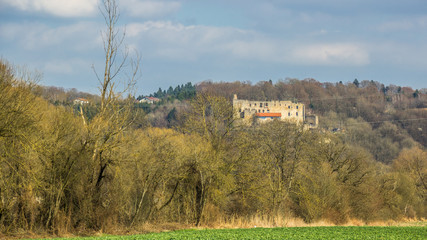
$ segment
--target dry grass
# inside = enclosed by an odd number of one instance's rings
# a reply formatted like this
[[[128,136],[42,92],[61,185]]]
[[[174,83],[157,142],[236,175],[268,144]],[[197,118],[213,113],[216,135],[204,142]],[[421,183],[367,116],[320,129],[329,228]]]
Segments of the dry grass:
[[[225,229],[248,228],[261,227],[265,228],[282,227],[311,227],[334,226],[427,226],[427,219],[404,219],[397,221],[390,220],[384,221],[366,222],[362,220],[356,219],[349,219],[346,223],[337,225],[330,221],[326,220],[322,220],[316,221],[312,223],[308,223],[304,222],[301,218],[291,217],[275,216],[275,217],[263,215],[255,215],[255,216],[243,218],[244,217],[236,217],[225,219],[221,219],[215,222],[201,226],[206,228]]]
[[[218,221],[210,224],[206,224],[206,227],[211,228],[246,228],[261,227],[265,228],[282,227],[294,227],[317,226],[334,226],[334,224],[330,222],[326,221],[319,221],[312,223],[305,223],[302,219],[293,217],[272,216],[262,215],[254,215],[254,216],[243,218],[245,217],[234,217],[226,219],[221,219]]]
[[[227,229],[250,228],[260,227],[264,228],[283,227],[312,227],[335,226],[399,226],[403,227],[412,226],[427,226],[427,219],[403,219],[399,221],[394,221],[390,220],[386,221],[365,222],[357,219],[350,219],[344,224],[337,225],[329,221],[322,220],[311,223],[306,223],[301,218],[289,217],[261,215],[256,215],[244,218],[242,217],[238,217],[222,218],[218,220],[203,224],[199,228],[191,224],[173,223],[144,223],[131,228],[116,226],[108,229],[108,231],[87,231],[81,229],[73,233],[68,232],[68,233],[63,232],[58,234],[53,235],[41,232],[40,233],[28,232],[18,232],[12,235],[2,235],[0,232],[0,239],[42,238],[61,237],[90,236],[101,236],[105,234],[120,235],[130,235],[157,232],[162,232],[186,229]]]

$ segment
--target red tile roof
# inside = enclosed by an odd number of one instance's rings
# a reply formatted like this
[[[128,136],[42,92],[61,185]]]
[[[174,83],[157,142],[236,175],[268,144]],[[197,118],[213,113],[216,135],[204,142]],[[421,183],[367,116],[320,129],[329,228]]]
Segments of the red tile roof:
[[[281,113],[256,113],[256,116],[259,117],[280,117],[282,116]]]
[[[154,101],[160,101],[160,99],[155,97],[148,97],[147,99]]]

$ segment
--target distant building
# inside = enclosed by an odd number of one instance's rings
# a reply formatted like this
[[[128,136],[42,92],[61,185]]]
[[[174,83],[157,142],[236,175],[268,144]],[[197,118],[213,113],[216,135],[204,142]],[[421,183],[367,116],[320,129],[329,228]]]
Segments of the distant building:
[[[235,93],[233,100],[233,109],[235,109],[235,113],[237,118],[241,119],[241,123],[242,122],[249,125],[255,122],[260,122],[260,123],[276,119],[282,121],[292,121],[298,123],[302,123],[307,124],[309,128],[313,128],[317,127],[318,123],[318,118],[314,115],[310,115],[306,116],[305,107],[304,103],[294,103],[290,101],[254,101],[238,99]]]
[[[141,103],[145,103],[152,104],[156,102],[159,102],[160,100],[159,98],[153,97],[143,97],[139,102]]]
[[[83,98],[77,98],[73,101],[75,105],[76,104],[88,104],[89,102],[87,99]]]

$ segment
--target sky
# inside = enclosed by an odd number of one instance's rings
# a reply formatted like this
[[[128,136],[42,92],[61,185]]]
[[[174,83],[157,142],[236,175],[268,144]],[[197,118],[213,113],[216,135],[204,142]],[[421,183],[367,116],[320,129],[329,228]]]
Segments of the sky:
[[[288,78],[312,78],[322,82],[351,82],[355,79],[376,81],[389,85],[409,86],[415,89],[427,88],[427,1],[422,0],[225,0],[118,0],[120,15],[118,29],[125,32],[123,51],[129,50],[130,56],[141,56],[141,71],[136,87],[136,95],[147,94],[157,91],[159,87],[165,89],[190,82],[194,84],[207,80],[216,82],[247,81],[253,83],[270,80],[274,82]],[[0,0],[0,57],[15,65],[43,73],[41,85],[62,87],[66,89],[75,88],[83,92],[97,93],[99,84],[94,71],[101,74],[104,58],[102,32],[106,27],[99,7],[101,0]],[[125,81],[132,71],[128,66],[120,77],[119,82]]]

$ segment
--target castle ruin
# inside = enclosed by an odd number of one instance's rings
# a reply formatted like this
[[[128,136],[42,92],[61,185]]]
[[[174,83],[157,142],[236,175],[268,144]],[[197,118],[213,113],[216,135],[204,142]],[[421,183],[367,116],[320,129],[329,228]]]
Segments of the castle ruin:
[[[307,125],[311,128],[317,127],[318,123],[317,116],[313,115],[306,115],[305,106],[303,103],[296,103],[289,101],[252,101],[248,100],[238,99],[235,93],[233,100],[233,109],[235,109],[235,113],[237,118],[242,120],[240,121],[245,124],[249,125],[255,122],[259,122],[260,123],[276,119],[282,121],[292,121],[298,124],[302,123]]]

